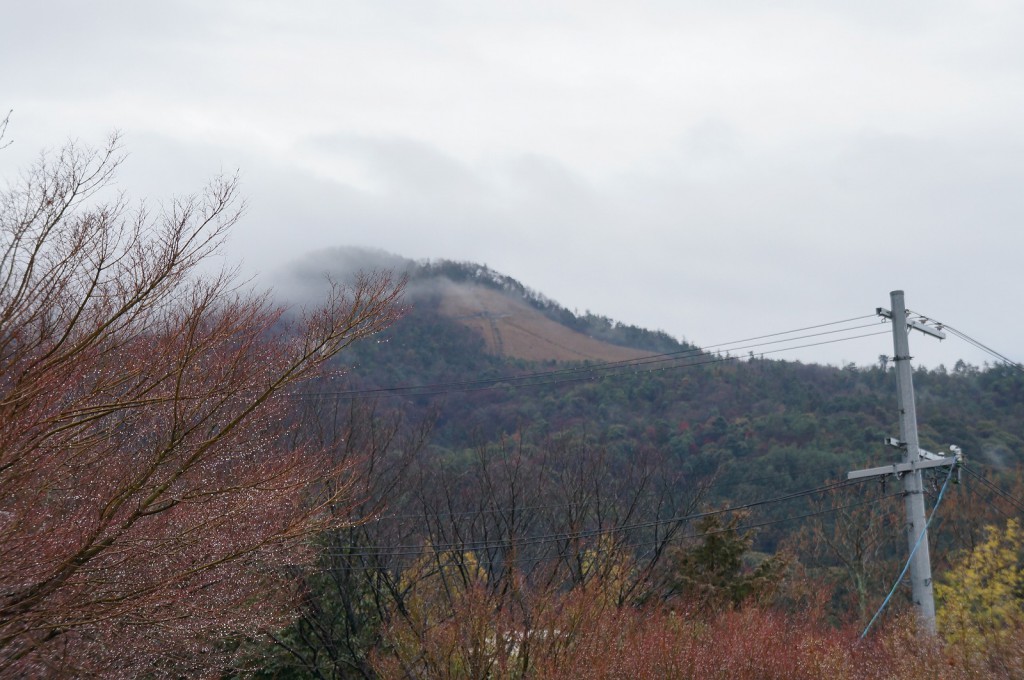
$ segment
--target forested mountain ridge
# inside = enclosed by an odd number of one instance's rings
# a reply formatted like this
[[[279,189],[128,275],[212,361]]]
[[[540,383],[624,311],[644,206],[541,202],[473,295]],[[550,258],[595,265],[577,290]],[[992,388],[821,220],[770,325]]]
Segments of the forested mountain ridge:
[[[356,346],[347,358],[351,365],[346,378],[351,389],[411,388],[352,396],[362,399],[374,394],[395,406],[420,407],[443,400],[437,445],[466,446],[474,436],[490,440],[518,432],[541,436],[571,428],[581,429],[597,440],[667,448],[686,458],[685,465],[706,471],[729,459],[778,455],[779,449],[803,448],[857,462],[889,455],[881,446],[882,438],[896,432],[895,381],[891,366],[835,367],[782,360],[709,354],[665,334],[621,324],[595,314],[577,315],[515,280],[481,265],[443,261],[409,266],[410,304],[405,317],[374,342]],[[976,367],[959,362],[954,369],[916,369],[915,379],[922,444],[935,450],[957,443],[976,461],[995,466],[1011,466],[1024,458],[1024,374],[1010,366]],[[452,296],[478,285],[527,304],[569,329],[607,343],[636,350],[636,362],[612,360],[601,361],[528,360],[497,354],[485,330],[449,313]],[[459,414],[457,427],[450,422],[449,412]]]
[[[472,663],[510,663],[534,673],[543,663],[508,650],[478,657],[504,628],[527,640],[532,631],[564,630],[578,620],[607,623],[614,632],[627,620],[667,629],[682,621],[709,632],[710,642],[686,632],[704,648],[718,650],[732,613],[746,603],[788,616],[781,625],[808,640],[837,625],[863,628],[896,579],[907,551],[899,483],[844,482],[848,470],[894,462],[900,455],[882,440],[900,434],[892,364],[838,367],[712,352],[592,315],[580,317],[481,265],[442,263],[410,266],[406,315],[371,341],[352,345],[332,375],[302,389],[310,430],[353,463],[361,501],[349,511],[365,520],[326,538],[322,571],[310,576],[303,618],[282,636],[280,669],[335,669],[335,677],[393,677],[417,668],[430,677],[465,677]],[[1024,374],[1015,366],[971,366],[960,362],[954,367],[914,371],[922,446],[937,453],[959,444],[973,473],[947,499],[931,537],[938,583],[966,552],[996,536],[986,529],[1018,511],[1024,450]],[[498,304],[481,289],[581,327],[604,329],[620,347],[639,337],[635,358],[576,361],[511,357],[486,337],[490,324],[474,325],[452,312],[451,295],[468,292]],[[845,663],[861,678],[874,655],[851,643]],[[798,664],[792,646],[766,633],[780,664]],[[935,504],[945,481],[934,471],[926,474],[926,503]],[[743,631],[772,630],[771,614],[753,614]],[[532,653],[563,660],[564,648],[537,643]],[[769,677],[829,677],[822,669],[799,675],[793,667]],[[641,643],[641,658],[670,658]],[[889,606],[897,614],[910,606],[903,595]],[[992,490],[990,479],[1012,491],[1007,497]],[[1014,644],[991,648],[1013,657]],[[575,637],[585,645],[598,631]]]
[[[449,260],[415,261],[382,251],[350,247],[340,247],[311,253],[277,276],[278,296],[290,302],[314,299],[324,291],[326,277],[341,281],[351,280],[359,271],[388,270],[407,278],[406,301],[411,307],[422,307],[476,329],[489,353],[524,359],[495,342],[488,323],[527,325],[526,331],[539,334],[543,347],[527,358],[535,360],[614,360],[649,353],[671,352],[695,348],[663,331],[654,331],[619,322],[592,312],[574,312],[510,276],[498,272],[482,264]],[[625,353],[608,347],[600,348],[596,342],[632,350]],[[537,330],[538,317],[551,321]],[[584,338],[568,339],[571,334],[578,334]]]

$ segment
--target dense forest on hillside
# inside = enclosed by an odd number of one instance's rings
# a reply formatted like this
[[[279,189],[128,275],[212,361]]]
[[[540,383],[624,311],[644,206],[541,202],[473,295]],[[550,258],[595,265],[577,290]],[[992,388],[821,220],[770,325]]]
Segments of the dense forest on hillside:
[[[664,359],[620,365],[557,365],[553,362],[535,364],[488,355],[479,336],[438,314],[435,299],[419,299],[402,320],[375,342],[353,347],[340,401],[378,399],[382,405],[417,415],[439,405],[432,446],[455,450],[515,434],[537,441],[556,433],[575,431],[624,455],[631,449],[653,446],[672,453],[688,471],[707,474],[751,457],[769,465],[784,450],[804,452],[811,479],[838,473],[850,466],[889,456],[880,442],[899,428],[895,407],[895,380],[891,365],[835,367],[772,359],[708,355],[680,342],[667,349]],[[954,369],[917,369],[914,379],[923,447],[936,451],[957,443],[978,464],[1001,470],[1020,464],[1024,448],[1020,428],[1024,411],[1024,373],[1007,365],[977,367],[959,362]]]
[[[906,551],[898,481],[844,482],[847,470],[896,461],[898,454],[882,438],[899,434],[892,365],[832,367],[766,358],[713,354],[653,333],[637,347],[661,352],[648,360],[605,364],[528,362],[488,354],[479,335],[438,313],[439,299],[420,292],[402,320],[374,340],[350,348],[344,373],[309,388],[302,396],[311,430],[348,456],[359,471],[363,502],[354,510],[369,521],[329,537],[323,572],[309,580],[305,616],[278,638],[277,672],[320,673],[335,677],[389,675],[490,676],[495,661],[472,660],[482,639],[456,625],[465,617],[509,615],[509,627],[531,631],[549,613],[556,621],[577,606],[573,594],[589,592],[622,616],[632,607],[696,607],[696,611],[730,611],[743,602],[755,603],[761,612],[813,612],[817,622],[804,635],[864,626],[899,573]],[[1020,510],[1024,409],[1024,375],[1016,366],[972,366],[960,362],[953,368],[915,371],[922,447],[945,454],[952,443],[964,449],[971,474],[948,495],[932,540],[936,574],[943,574]],[[513,281],[483,268],[448,264],[423,267],[412,278],[441,275],[490,285],[529,299],[553,318],[572,317],[581,329],[600,317],[577,317]],[[902,589],[887,613],[891,632],[906,629],[907,594]],[[935,504],[945,473],[928,473],[927,505]],[[621,343],[644,333],[601,321]],[[426,661],[434,654],[462,660],[443,672]],[[531,663],[512,653],[503,663]],[[491,671],[471,672],[478,661]]]
[[[220,242],[241,214],[235,180],[225,177],[155,213],[131,210],[110,184],[123,158],[116,135],[100,150],[69,144],[41,160],[2,196],[0,230],[7,240],[0,334],[0,677],[596,678],[1024,678],[1024,482],[1021,478],[1022,370],[1017,364],[917,371],[923,445],[940,453],[959,444],[968,459],[947,458],[912,489],[891,474],[848,481],[846,470],[897,458],[882,438],[895,434],[894,376],[883,356],[876,366],[834,368],[771,359],[776,341],[712,352],[590,314],[580,316],[481,266],[441,263],[335,277],[290,312],[216,267]],[[918,635],[901,568],[918,533],[903,519],[906,500],[928,501],[938,636]],[[797,330],[786,341],[815,342],[849,333],[887,334],[880,319],[870,316]]]

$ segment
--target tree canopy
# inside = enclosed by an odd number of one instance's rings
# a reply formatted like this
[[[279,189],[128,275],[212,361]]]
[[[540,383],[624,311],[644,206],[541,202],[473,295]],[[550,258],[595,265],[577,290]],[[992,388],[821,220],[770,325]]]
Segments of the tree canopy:
[[[173,199],[158,211],[133,205],[115,190],[116,172],[123,156],[116,136],[97,150],[71,143],[42,157],[0,196],[0,675],[36,676],[54,672],[99,676],[178,675],[216,667],[231,648],[222,641],[284,625],[294,605],[289,568],[310,561],[309,538],[323,529],[345,523],[350,471],[325,449],[291,443],[288,414],[295,405],[288,392],[319,373],[324,363],[351,343],[384,328],[395,318],[401,285],[384,275],[362,276],[353,286],[332,286],[325,302],[286,321],[265,295],[245,292],[230,271],[211,271],[210,263],[243,210],[234,178],[216,178],[201,194]]]

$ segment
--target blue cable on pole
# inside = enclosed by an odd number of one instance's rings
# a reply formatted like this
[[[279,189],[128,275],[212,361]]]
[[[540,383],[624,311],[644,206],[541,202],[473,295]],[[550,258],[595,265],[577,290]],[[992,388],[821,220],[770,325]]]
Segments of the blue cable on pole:
[[[953,472],[957,465],[954,464],[950,466],[949,471],[931,512],[927,520],[924,528],[919,535],[905,565],[899,575],[889,593],[860,636],[862,640],[867,634],[872,626],[886,607],[906,573],[921,542],[931,524],[951,478]]]

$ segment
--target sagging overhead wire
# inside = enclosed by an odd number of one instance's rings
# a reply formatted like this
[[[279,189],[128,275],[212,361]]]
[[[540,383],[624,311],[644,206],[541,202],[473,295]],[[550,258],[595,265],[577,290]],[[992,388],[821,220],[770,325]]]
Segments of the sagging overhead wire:
[[[870,332],[766,350],[760,348],[875,327],[875,323],[859,325],[800,335],[793,334],[873,318],[874,314],[846,319],[709,346],[653,355],[635,359],[593,363],[554,370],[461,381],[338,391],[298,392],[282,396],[294,398],[330,397],[336,399],[357,399],[383,396],[390,397],[402,396],[413,397],[433,396],[454,392],[469,392],[502,388],[519,388],[587,381],[608,375],[649,373],[695,367],[743,359],[743,356],[720,356],[721,352],[749,351],[761,355],[808,348],[885,334],[886,331]],[[783,339],[767,340],[789,335]]]
[[[1000,353],[960,331],[947,325],[943,328],[956,336],[975,347],[985,352],[994,358],[1020,371],[1024,371],[1024,366]]]
[[[821,493],[861,485],[865,480],[844,480],[775,497],[718,509],[658,520],[645,521],[597,529],[582,530],[573,532],[559,532],[516,539],[502,539],[440,543],[431,543],[430,550],[449,550],[472,551],[524,546],[596,537],[602,535],[676,524],[728,513],[732,513]],[[352,557],[402,556],[418,556],[424,553],[424,545],[365,546],[337,547],[327,552]]]
[[[570,502],[534,505],[526,505],[500,508],[488,507],[462,511],[446,511],[442,512],[389,514],[370,515],[359,523],[389,521],[419,520],[428,517],[432,518],[449,517],[507,516],[516,513],[528,511],[574,508],[589,505],[589,501],[582,502]],[[716,481],[699,485],[702,490],[718,489],[732,487],[744,484],[757,484],[765,481],[777,479],[775,475],[724,481]],[[827,476],[834,478],[839,476],[839,471],[834,471]],[[647,494],[652,495],[657,493],[653,490],[648,490]]]
[[[740,532],[813,517],[880,502],[887,499],[903,496],[903,491],[896,491],[838,506],[816,510],[805,513],[740,525],[732,528],[726,527],[720,529],[686,535],[679,538],[698,538],[708,535],[714,535],[734,530]],[[633,548],[648,544],[648,542],[634,544]]]
[[[323,554],[329,557],[358,559],[389,558],[413,559],[433,554],[439,558],[447,556],[444,565],[455,566],[458,562],[452,557],[455,552],[461,557],[465,552],[509,549],[521,547],[525,543],[507,540],[495,541],[483,548],[478,547],[469,542],[444,548],[436,544],[423,545],[412,551],[400,551],[384,548],[373,552],[339,549],[327,550]],[[731,532],[744,532],[764,527],[826,515],[857,507],[874,504],[901,496],[903,492],[897,491],[845,504],[799,514],[773,519],[675,536],[674,541],[694,539]],[[662,543],[664,539],[651,538],[646,540],[619,542],[607,549],[599,544],[586,547],[587,552],[599,553],[626,548],[643,548]],[[613,527],[584,536],[576,533],[559,535],[556,539],[547,540],[542,543],[562,542],[578,538],[591,538],[617,532]],[[551,555],[525,557],[517,555],[514,559],[519,566],[557,558]],[[674,518],[661,521],[657,525],[677,525],[689,518]],[[332,564],[331,569],[351,569],[343,565]],[[697,519],[712,513],[705,513],[692,516]],[[729,510],[723,509],[718,514]]]
[[[800,328],[747,338],[734,341],[705,346],[705,351],[728,351],[730,345],[745,343],[770,338],[793,334],[811,330],[863,320],[876,318],[876,314],[868,314],[836,321],[813,325]],[[867,326],[857,326],[854,328],[862,328]]]
[[[979,481],[991,490],[1009,503],[1020,512],[1024,513],[1024,501],[1015,497],[1011,494],[1005,491],[969,467],[961,463],[960,467],[971,476]]]
[[[941,329],[947,331],[967,343],[991,356],[999,361],[1008,365],[1020,371],[1024,372],[1024,366],[963,332],[949,325],[935,319],[926,316],[917,312],[912,312],[916,315],[927,321],[931,321]]]

